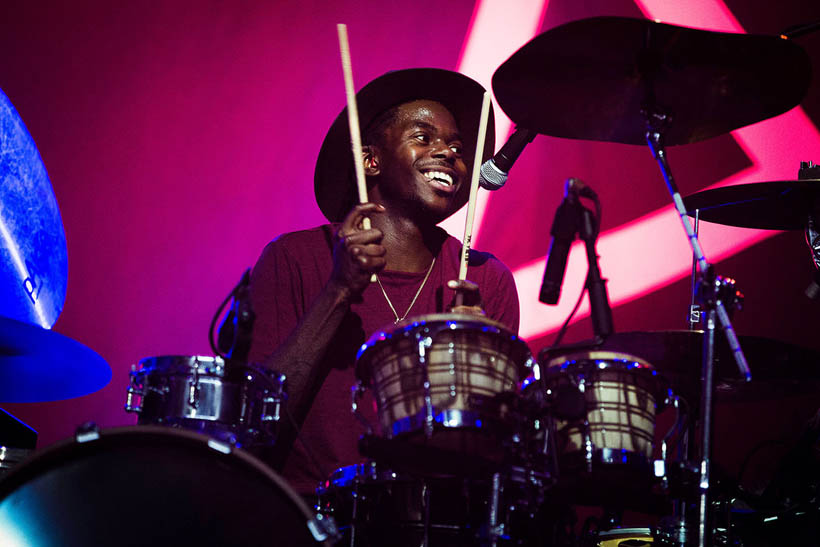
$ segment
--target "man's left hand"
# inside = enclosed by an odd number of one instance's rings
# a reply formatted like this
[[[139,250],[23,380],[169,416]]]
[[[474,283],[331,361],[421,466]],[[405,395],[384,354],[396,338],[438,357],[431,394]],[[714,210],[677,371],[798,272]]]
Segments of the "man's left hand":
[[[480,294],[478,285],[470,281],[452,280],[447,283],[447,287],[457,292],[449,311],[452,313],[463,313],[477,315],[486,315],[482,307]]]

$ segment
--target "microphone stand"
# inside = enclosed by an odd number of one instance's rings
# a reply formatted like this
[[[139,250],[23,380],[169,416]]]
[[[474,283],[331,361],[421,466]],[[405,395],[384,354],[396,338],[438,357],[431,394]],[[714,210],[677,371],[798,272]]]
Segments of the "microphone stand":
[[[606,287],[606,280],[602,278],[595,246],[598,235],[598,223],[593,213],[585,207],[581,206],[580,210],[581,220],[579,230],[579,237],[584,241],[585,245],[588,265],[587,288],[590,304],[590,311],[594,334],[597,339],[602,341],[614,332],[611,307],[609,303]]]
[[[701,444],[698,481],[699,489],[697,538],[699,547],[706,547],[712,543],[711,519],[708,512],[712,496],[711,487],[711,452],[714,385],[714,345],[715,319],[719,321],[740,371],[746,381],[751,381],[751,373],[730,320],[727,306],[732,309],[740,304],[740,293],[735,288],[734,280],[719,277],[715,275],[712,265],[707,262],[699,241],[687,217],[687,212],[670,170],[663,142],[663,134],[670,120],[670,116],[651,103],[641,109],[646,121],[646,136],[647,142],[660,168],[694,254],[700,275],[699,294],[703,308],[702,316],[705,320],[701,382],[702,382],[700,411],[701,427]],[[685,524],[675,538],[671,538],[675,545],[685,545],[689,542]]]
[[[252,340],[252,331],[256,316],[251,304],[249,290],[251,268],[247,268],[243,274],[240,280],[221,304],[213,318],[209,330],[209,341],[214,354],[224,359],[241,363],[247,362]],[[220,315],[230,299],[233,299],[228,313],[219,328],[216,342],[213,338],[213,332]]]

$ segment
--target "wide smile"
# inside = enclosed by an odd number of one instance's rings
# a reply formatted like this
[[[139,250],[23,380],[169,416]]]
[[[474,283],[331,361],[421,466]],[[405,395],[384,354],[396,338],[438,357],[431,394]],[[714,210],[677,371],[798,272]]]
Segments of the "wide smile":
[[[456,191],[455,181],[452,174],[438,169],[426,169],[421,171],[424,178],[436,188],[450,193]]]

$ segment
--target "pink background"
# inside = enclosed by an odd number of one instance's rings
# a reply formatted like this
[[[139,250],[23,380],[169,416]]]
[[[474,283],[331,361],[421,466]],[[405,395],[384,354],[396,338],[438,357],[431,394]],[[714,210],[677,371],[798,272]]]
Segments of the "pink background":
[[[206,329],[218,304],[268,241],[278,234],[319,224],[323,219],[313,200],[312,170],[324,132],[344,104],[335,23],[348,23],[357,88],[386,70],[423,66],[458,69],[476,5],[470,0],[451,2],[364,0],[245,1],[31,2],[6,0],[0,8],[0,84],[27,125],[45,162],[62,214],[68,246],[69,272],[66,306],[54,329],[96,350],[111,366],[114,378],[104,390],[76,399],[47,403],[2,405],[39,431],[41,447],[70,435],[77,425],[90,419],[105,427],[135,423],[122,409],[131,364],[149,355],[209,353]],[[565,177],[578,175],[598,190],[604,206],[603,229],[613,231],[670,203],[651,153],[643,147],[565,140],[540,136],[523,154],[506,188],[490,197],[475,247],[494,253],[515,270],[543,257],[549,244],[549,230]],[[737,278],[747,297],[745,309],[736,315],[736,330],[820,349],[820,304],[802,296],[813,273],[801,232],[777,234],[718,262],[718,272]],[[684,329],[690,281],[680,277],[657,287],[640,285],[653,268],[642,266],[635,273],[637,296],[614,307],[617,330]],[[681,192],[687,196],[753,164],[732,136],[727,135],[669,152]],[[726,5],[746,31],[775,34],[790,25],[820,19],[820,3],[796,0],[768,3],[745,0],[727,0]],[[540,28],[595,15],[642,16],[639,6],[628,0],[550,1]],[[816,406],[780,413],[781,403],[722,405],[717,411],[728,424],[751,411],[769,417],[772,436],[797,429]],[[800,159],[820,162],[820,147],[812,156],[779,152],[761,161],[778,163],[773,179],[795,179]],[[816,78],[802,107],[813,126],[820,125],[820,78]],[[627,241],[609,261],[623,265],[649,251]],[[815,75],[820,73],[820,34],[799,39],[812,56]],[[554,327],[528,336],[533,353],[552,341]],[[592,331],[587,318],[571,328],[567,341],[586,339]],[[537,287],[520,296],[530,309],[552,312],[536,306]],[[651,250],[650,263],[663,264],[671,258]],[[670,245],[683,242],[680,231],[669,231]],[[517,27],[498,29],[504,37],[515,36]]]

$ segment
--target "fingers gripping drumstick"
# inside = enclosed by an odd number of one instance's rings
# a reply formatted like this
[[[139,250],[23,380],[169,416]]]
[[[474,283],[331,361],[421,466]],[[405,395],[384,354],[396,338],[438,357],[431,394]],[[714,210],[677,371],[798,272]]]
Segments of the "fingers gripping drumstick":
[[[473,223],[475,214],[475,207],[479,182],[480,168],[483,157],[483,153],[489,114],[490,96],[489,92],[485,91],[483,98],[479,128],[476,144],[475,156],[471,181],[467,213],[458,280],[463,282],[466,278],[472,234]]]

